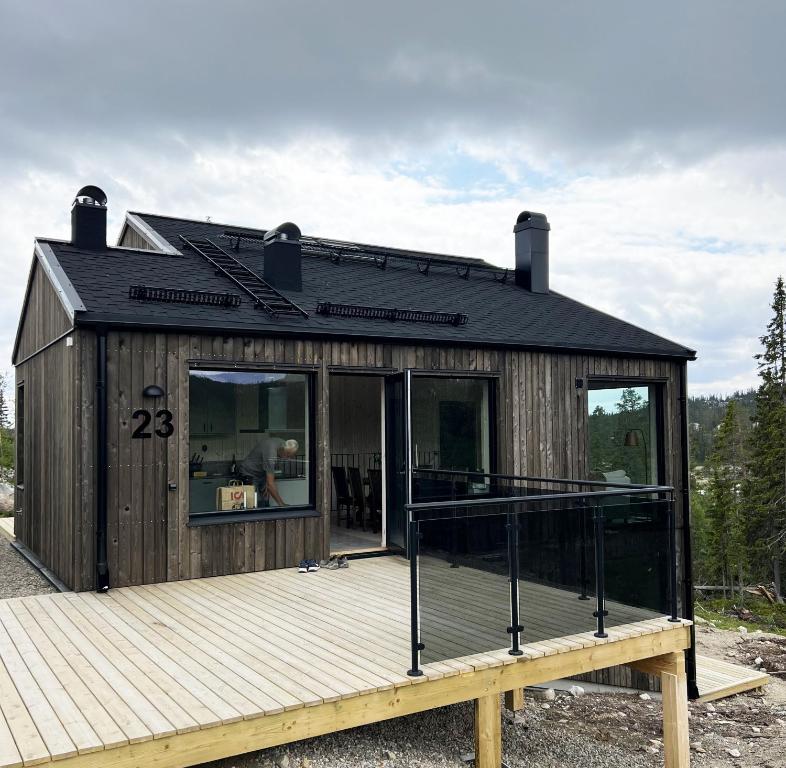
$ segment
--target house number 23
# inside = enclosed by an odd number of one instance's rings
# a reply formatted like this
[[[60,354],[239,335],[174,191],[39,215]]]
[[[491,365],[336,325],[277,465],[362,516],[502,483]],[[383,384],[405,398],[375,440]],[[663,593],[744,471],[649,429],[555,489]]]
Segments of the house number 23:
[[[133,420],[141,420],[132,433],[132,439],[147,439],[152,437],[152,432],[147,431],[153,417],[150,411],[141,409],[135,411],[132,415]],[[173,419],[173,415],[169,410],[163,409],[156,412],[155,416],[159,423],[154,431],[157,436],[166,439],[170,437],[174,432]]]

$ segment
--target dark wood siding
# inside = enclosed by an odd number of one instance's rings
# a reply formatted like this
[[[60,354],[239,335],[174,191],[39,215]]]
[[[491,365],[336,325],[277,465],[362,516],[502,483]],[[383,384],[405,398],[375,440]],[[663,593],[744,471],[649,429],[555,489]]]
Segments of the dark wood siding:
[[[70,585],[81,584],[77,574],[83,559],[80,505],[82,461],[77,435],[77,417],[82,389],[78,346],[75,333],[63,338],[72,327],[72,322],[42,267],[35,260],[26,302],[20,322],[15,375],[17,387],[24,386],[24,409],[23,484],[15,489],[15,533],[19,541],[35,553],[44,564]]]
[[[15,533],[19,541],[31,550],[68,585],[78,588],[82,586],[80,571],[84,560],[82,523],[84,518],[80,511],[80,501],[83,465],[77,428],[77,416],[82,395],[78,345],[68,346],[66,339],[62,339],[16,367],[16,384],[24,386],[24,485],[16,489]]]
[[[14,362],[23,360],[69,330],[73,324],[39,262],[35,260],[29,291],[20,321],[19,342]]]
[[[147,250],[155,250],[154,246],[145,238],[130,226],[127,226],[118,245],[124,247]]]
[[[329,375],[332,369],[414,369],[423,371],[485,372],[497,380],[498,472],[557,477],[587,477],[587,380],[591,375],[664,381],[665,483],[681,488],[679,387],[682,364],[669,361],[436,346],[174,334],[115,330],[108,334],[109,471],[108,498],[110,584],[118,586],[294,566],[303,557],[323,558],[329,553],[330,449]],[[189,361],[258,365],[311,366],[315,375],[316,503],[321,517],[188,527]],[[93,589],[95,564],[95,335],[82,330],[73,333],[73,348],[60,341],[17,368],[17,381],[25,381],[27,478],[17,522],[20,539],[73,589]],[[140,408],[169,408],[177,431],[171,439],[132,440],[132,412]],[[624,685],[645,685],[643,677],[625,668],[595,673],[592,680]],[[156,383],[167,393],[156,401],[144,399],[142,389]],[[678,525],[682,526],[681,496],[677,493]],[[584,387],[576,388],[576,379],[584,379]]]
[[[679,485],[678,380],[680,365],[670,362],[573,355],[385,344],[158,334],[137,332],[111,332],[108,337],[109,437],[109,554],[111,582],[115,586],[293,566],[303,557],[325,557],[329,551],[330,461],[329,369],[334,366],[498,373],[498,468],[500,472],[561,477],[586,477],[587,388],[576,389],[575,380],[593,375],[665,378],[666,456],[666,483]],[[314,365],[316,398],[316,495],[319,518],[188,527],[188,372],[190,360],[213,360],[220,363]],[[171,410],[177,431],[171,440],[131,440],[133,410],[152,406]],[[83,388],[82,450],[93,450],[87,435],[94,433],[91,384]],[[141,397],[145,384],[161,385],[167,396],[153,403]],[[94,503],[84,496],[85,531],[94,519]],[[92,492],[92,483],[83,483],[83,493]],[[168,490],[168,483],[175,483],[178,490]]]

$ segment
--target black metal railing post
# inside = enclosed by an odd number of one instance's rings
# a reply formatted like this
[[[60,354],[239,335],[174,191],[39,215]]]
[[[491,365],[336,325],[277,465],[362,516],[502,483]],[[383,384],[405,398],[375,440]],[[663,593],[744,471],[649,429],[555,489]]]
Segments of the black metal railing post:
[[[420,641],[419,632],[419,594],[418,573],[419,533],[417,521],[410,520],[408,524],[408,541],[410,573],[410,593],[411,609],[410,613],[411,629],[411,668],[407,671],[408,676],[417,677],[422,676],[423,672],[419,667],[419,655],[423,647]]]
[[[593,615],[597,620],[597,630],[594,635],[599,638],[604,638],[608,636],[605,630],[605,617],[609,614],[605,609],[604,535],[605,527],[605,507],[602,501],[595,504],[593,517],[595,529],[595,554],[597,607]]]
[[[517,512],[508,512],[506,526],[507,531],[510,589],[510,610],[511,624],[507,630],[511,637],[511,647],[509,654],[515,656],[520,656],[524,653],[520,648],[520,634],[524,627],[520,624],[519,609],[519,550],[518,537],[519,525]]]
[[[679,623],[678,610],[678,600],[677,587],[678,577],[676,519],[676,513],[674,501],[672,494],[668,494],[666,500],[668,512],[669,538],[669,590],[670,610],[671,614],[669,621],[675,623]]]
[[[587,571],[587,514],[588,508],[586,499],[582,499],[580,503],[581,504],[580,513],[580,534],[581,538],[580,547],[580,582],[581,592],[578,599],[586,602],[590,599],[587,593],[588,580]]]

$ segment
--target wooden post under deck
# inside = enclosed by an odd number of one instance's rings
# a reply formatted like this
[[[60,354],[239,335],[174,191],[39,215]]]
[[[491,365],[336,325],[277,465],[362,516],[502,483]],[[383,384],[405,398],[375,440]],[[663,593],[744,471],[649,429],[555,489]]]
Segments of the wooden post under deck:
[[[688,768],[690,761],[689,748],[688,711],[687,682],[684,653],[676,652],[632,663],[628,665],[642,672],[659,675],[661,679],[663,710],[664,755],[666,768]]]
[[[492,693],[475,700],[475,768],[500,768],[502,759],[501,736],[501,715],[499,693]]]
[[[524,688],[517,688],[506,692],[505,691],[504,700],[506,709],[512,712],[516,712],[520,710],[524,707]]]

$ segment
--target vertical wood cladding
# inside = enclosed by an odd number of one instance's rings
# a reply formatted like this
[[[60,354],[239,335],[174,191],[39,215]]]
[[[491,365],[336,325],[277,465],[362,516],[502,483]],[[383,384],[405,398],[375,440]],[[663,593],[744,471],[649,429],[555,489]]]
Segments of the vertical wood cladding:
[[[76,344],[70,346],[62,339],[16,367],[16,385],[24,387],[24,484],[16,489],[15,520],[15,533],[18,540],[32,551],[67,584],[81,586],[80,571],[84,556],[92,557],[92,552],[84,554],[82,533],[81,484],[83,467],[77,420],[83,385],[79,373],[79,350]]]
[[[137,232],[130,226],[128,226],[125,231],[121,241],[117,244],[122,247],[132,248],[146,250],[154,250],[149,241]]]
[[[679,422],[679,362],[596,356],[394,344],[111,331],[108,335],[109,478],[108,504],[110,584],[118,586],[294,566],[303,557],[323,558],[329,553],[330,451],[329,370],[330,366],[484,372],[497,376],[497,471],[547,477],[588,478],[587,435],[587,378],[591,375],[664,379],[665,482],[679,490],[682,485]],[[319,518],[188,526],[189,476],[189,364],[191,360],[244,364],[310,365],[315,370],[316,502]],[[17,520],[19,538],[73,589],[93,589],[95,565],[95,335],[88,331],[76,331],[72,348],[63,340],[17,368],[17,380],[26,385],[26,483]],[[171,439],[131,440],[133,411],[139,408],[171,410],[176,431]],[[593,681],[646,687],[643,676],[624,667],[592,674]],[[153,401],[142,396],[142,389],[151,383],[161,385],[166,395]],[[677,492],[678,524],[681,528],[681,496]],[[584,387],[576,389],[576,378],[584,379]]]
[[[484,349],[307,340],[162,334],[112,331],[108,336],[109,460],[109,557],[111,582],[114,586],[288,567],[305,557],[325,557],[329,551],[330,465],[329,422],[329,366],[433,370],[482,371],[498,375],[498,472],[541,476],[587,478],[587,376],[594,375],[661,378],[667,380],[664,400],[666,428],[666,483],[680,487],[678,388],[679,365],[672,362]],[[245,364],[312,365],[315,371],[316,501],[320,518],[223,524],[188,527],[189,392],[188,381],[189,360]],[[168,440],[132,440],[132,412],[139,408],[167,408],[174,416],[175,435]],[[93,434],[92,386],[85,381],[82,398],[81,441],[83,452],[94,450],[86,435]],[[84,530],[93,525],[94,507],[91,482],[82,483]],[[143,387],[156,383],[164,389],[166,396],[153,401],[142,397]],[[81,585],[92,586],[92,566],[82,566]],[[585,378],[585,387],[576,390],[575,378]],[[90,475],[94,463],[84,461]]]
[[[17,486],[15,494],[15,532],[18,540],[34,552],[53,571],[70,584],[79,584],[78,569],[83,558],[80,505],[80,488],[82,464],[78,442],[77,419],[82,388],[78,345],[69,346],[63,335],[72,327],[71,321],[40,264],[35,260],[30,288],[20,326],[15,375],[16,385],[24,387],[24,467],[23,486]]]
[[[62,305],[55,290],[37,260],[34,263],[31,285],[21,322],[19,341],[15,362],[23,360],[66,332],[72,327],[72,322]]]

